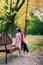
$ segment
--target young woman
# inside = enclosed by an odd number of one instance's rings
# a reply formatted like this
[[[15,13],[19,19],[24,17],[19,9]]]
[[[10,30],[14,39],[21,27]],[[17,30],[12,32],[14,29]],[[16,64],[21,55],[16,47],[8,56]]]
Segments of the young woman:
[[[21,29],[18,29],[18,33],[16,34],[15,39],[12,44],[12,48],[13,47],[19,48],[19,55],[21,55]]]
[[[25,40],[23,31],[21,29],[21,49],[23,46],[23,51],[26,52],[24,51],[29,52],[28,48],[27,47],[26,40]]]

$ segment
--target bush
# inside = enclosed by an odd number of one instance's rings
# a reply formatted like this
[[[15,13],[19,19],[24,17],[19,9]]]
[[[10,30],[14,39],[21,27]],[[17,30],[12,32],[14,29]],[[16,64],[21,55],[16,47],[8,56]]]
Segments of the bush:
[[[36,17],[35,17],[31,19],[28,25],[28,34],[33,34],[36,35],[34,34],[39,35],[43,35],[43,22],[41,21]]]

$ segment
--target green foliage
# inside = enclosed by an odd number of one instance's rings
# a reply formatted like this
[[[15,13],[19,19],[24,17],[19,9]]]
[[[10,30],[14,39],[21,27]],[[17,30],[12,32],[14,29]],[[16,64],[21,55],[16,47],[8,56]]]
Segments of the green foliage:
[[[2,20],[2,30],[3,32],[5,28],[7,23],[5,20]]]
[[[33,16],[28,25],[28,32],[29,34],[33,34],[36,35],[34,34],[39,35],[43,35],[43,22],[38,19],[38,18],[34,16],[34,18]]]
[[[13,33],[14,32],[17,26],[15,23],[15,22],[18,18],[18,15],[17,17],[16,12],[18,12],[21,7],[25,1],[25,0],[20,3],[20,6],[19,3],[21,1],[17,0],[15,5],[14,1],[12,4],[12,0],[10,1],[6,0],[6,2],[4,6],[3,5],[3,10],[4,14],[3,12],[3,17],[0,17],[0,20],[4,21],[2,23],[2,31],[6,31],[4,32],[8,31],[6,32],[10,33],[12,29]],[[19,4],[19,8],[18,6]],[[5,2],[5,1],[4,0],[4,2]],[[9,6],[9,4],[10,4],[10,5]],[[16,4],[17,4],[17,5],[16,6]],[[6,21],[6,22],[5,23],[5,21]]]

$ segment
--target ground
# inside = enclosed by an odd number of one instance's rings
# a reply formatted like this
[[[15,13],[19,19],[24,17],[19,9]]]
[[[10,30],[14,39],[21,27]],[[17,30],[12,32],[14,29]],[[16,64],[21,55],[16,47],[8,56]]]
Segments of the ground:
[[[11,57],[11,54],[8,55],[8,64],[7,65],[38,65],[43,65],[43,46],[40,46],[39,50],[37,51],[31,51],[27,54],[26,52],[24,56],[24,54],[23,51],[21,55],[23,56],[19,57],[18,56],[18,51],[14,52]],[[43,39],[43,36],[40,37],[41,36],[30,36],[25,39],[27,39],[27,43],[29,39],[29,43],[32,44],[34,42],[35,43],[39,43],[40,39],[39,41],[39,38],[42,39]],[[3,58],[3,53],[1,53],[0,58],[0,65],[5,65],[5,55]],[[43,44],[43,41],[41,39],[42,42]],[[37,41],[36,39],[37,37]]]
[[[23,55],[20,57],[18,56],[18,51],[12,54],[12,56],[11,55],[8,55],[8,64],[7,65],[43,65],[43,53],[40,53],[40,52],[30,52],[28,54],[27,53],[24,55],[23,51],[21,55]],[[0,59],[0,65],[6,65],[4,62],[5,61],[5,58],[3,58],[3,59],[2,58]],[[1,60],[2,59],[2,60]],[[3,61],[3,62],[2,62]]]

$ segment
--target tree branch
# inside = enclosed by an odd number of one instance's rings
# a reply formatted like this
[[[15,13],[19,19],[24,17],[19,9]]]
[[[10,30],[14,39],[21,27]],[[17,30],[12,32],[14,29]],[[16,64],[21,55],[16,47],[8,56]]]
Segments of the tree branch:
[[[20,0],[17,0],[15,7],[15,9],[16,9],[18,5]]]
[[[18,8],[18,5],[20,1],[21,0],[17,0],[16,7],[15,6],[15,11],[17,11],[17,13],[22,6],[25,1],[26,0],[22,0],[22,2],[19,6]]]
[[[13,13],[12,18],[14,18],[19,10],[21,8],[25,1],[25,0],[22,1],[22,3],[19,5],[19,7],[18,7],[18,4],[19,4],[20,0],[17,0],[16,6],[15,6],[15,11],[16,11],[16,13],[15,12]],[[17,7],[18,7],[18,8]]]
[[[7,6],[8,4],[8,0],[6,0]]]
[[[12,10],[12,0],[10,0],[10,13]]]

